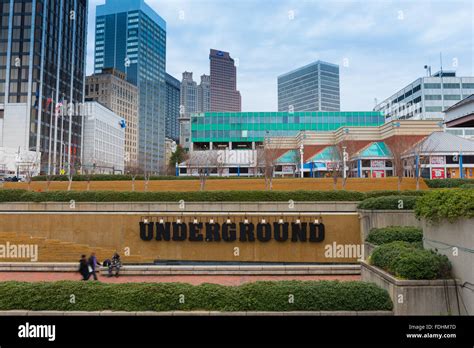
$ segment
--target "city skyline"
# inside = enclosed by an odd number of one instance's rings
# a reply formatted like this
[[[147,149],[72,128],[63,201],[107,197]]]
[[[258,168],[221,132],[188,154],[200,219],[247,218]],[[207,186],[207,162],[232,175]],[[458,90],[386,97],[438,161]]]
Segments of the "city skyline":
[[[182,71],[193,71],[196,76],[209,73],[208,53],[210,48],[228,51],[236,59],[239,85],[242,96],[242,111],[277,111],[277,76],[320,59],[340,65],[341,101],[341,110],[371,110],[375,104],[375,97],[380,102],[414,79],[425,76],[424,65],[431,65],[433,73],[439,69],[439,54],[443,51],[443,68],[457,71],[458,76],[474,76],[473,49],[470,21],[474,12],[471,1],[456,0],[446,4],[436,1],[400,2],[386,1],[382,2],[342,1],[331,2],[329,7],[327,1],[262,1],[251,0],[224,3],[213,0],[192,1],[148,0],[148,4],[167,21],[167,72],[179,80]],[[93,54],[95,6],[104,0],[91,0],[89,8],[89,19],[87,73],[92,71]]]

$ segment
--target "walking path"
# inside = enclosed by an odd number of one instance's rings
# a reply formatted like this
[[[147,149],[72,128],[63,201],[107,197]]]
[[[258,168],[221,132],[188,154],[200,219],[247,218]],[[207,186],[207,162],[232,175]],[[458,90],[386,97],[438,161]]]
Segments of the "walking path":
[[[181,282],[196,285],[203,283],[211,283],[225,285],[238,285],[249,282],[261,281],[296,280],[339,280],[344,281],[361,280],[360,275],[177,275],[141,276],[125,276],[109,278],[105,276],[99,276],[99,281],[107,283],[147,282]],[[31,282],[48,281],[71,280],[81,280],[79,273],[67,272],[0,272],[0,281],[24,281]]]

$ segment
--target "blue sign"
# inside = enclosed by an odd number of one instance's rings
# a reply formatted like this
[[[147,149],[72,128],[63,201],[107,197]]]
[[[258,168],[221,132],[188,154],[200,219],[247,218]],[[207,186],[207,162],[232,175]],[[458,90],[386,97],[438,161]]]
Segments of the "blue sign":
[[[121,128],[124,129],[126,128],[126,121],[123,119],[121,119],[119,123]]]

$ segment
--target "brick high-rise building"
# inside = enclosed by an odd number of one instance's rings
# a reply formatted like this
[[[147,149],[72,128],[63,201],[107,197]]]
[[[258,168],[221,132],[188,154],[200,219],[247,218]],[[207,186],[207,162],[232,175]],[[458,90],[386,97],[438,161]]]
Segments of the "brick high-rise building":
[[[237,88],[236,68],[234,60],[230,57],[229,53],[213,49],[211,49],[209,57],[210,59],[210,111],[213,112],[237,112],[241,111],[241,96]]]
[[[86,78],[86,87],[85,91],[86,99],[96,101],[107,107],[125,120],[125,150],[124,155],[126,167],[130,165],[136,166],[138,163],[138,112],[139,108],[138,95],[138,88],[127,81],[125,73],[112,68],[102,69],[102,73],[97,73]]]

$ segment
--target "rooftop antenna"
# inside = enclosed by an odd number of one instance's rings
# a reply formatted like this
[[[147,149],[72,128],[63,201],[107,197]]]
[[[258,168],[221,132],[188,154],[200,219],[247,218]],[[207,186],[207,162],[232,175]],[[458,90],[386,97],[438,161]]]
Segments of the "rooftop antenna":
[[[443,76],[443,72],[442,61],[442,52],[440,52],[440,71],[441,77]]]
[[[428,77],[431,77],[431,66],[425,65],[424,68],[426,71]]]

